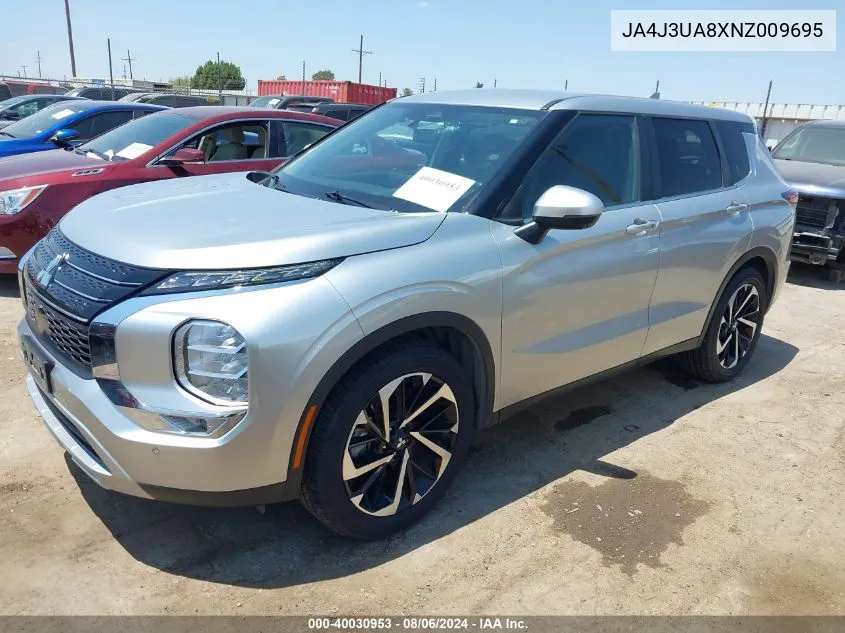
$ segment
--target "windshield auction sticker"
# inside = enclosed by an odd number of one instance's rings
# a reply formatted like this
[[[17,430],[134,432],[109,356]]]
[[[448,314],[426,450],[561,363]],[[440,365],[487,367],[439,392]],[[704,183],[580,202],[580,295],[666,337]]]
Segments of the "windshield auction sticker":
[[[65,118],[75,112],[71,109],[64,109],[52,114],[52,118],[58,120]]]
[[[134,142],[129,145],[118,152],[117,152],[116,156],[128,159],[132,159],[138,157],[153,147],[150,145],[138,142]]]
[[[418,172],[393,193],[393,196],[441,212],[446,212],[476,181],[449,172],[423,166]]]

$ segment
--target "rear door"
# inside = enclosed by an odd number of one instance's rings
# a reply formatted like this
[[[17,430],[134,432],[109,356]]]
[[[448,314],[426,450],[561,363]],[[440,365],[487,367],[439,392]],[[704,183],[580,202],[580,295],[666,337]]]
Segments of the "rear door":
[[[650,326],[644,355],[699,337],[721,283],[731,267],[748,248],[753,228],[742,180],[738,181],[727,160],[715,124],[708,120],[651,117],[649,129],[653,139],[655,201],[663,219],[660,231],[660,267],[650,307]]]

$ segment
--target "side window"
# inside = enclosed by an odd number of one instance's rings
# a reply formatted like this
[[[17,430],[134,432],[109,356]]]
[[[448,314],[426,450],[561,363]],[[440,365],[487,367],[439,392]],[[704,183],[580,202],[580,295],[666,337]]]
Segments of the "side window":
[[[275,153],[271,153],[271,157],[278,158],[292,156],[317,141],[330,132],[332,128],[296,121],[274,121],[274,132],[280,136],[274,145]]]
[[[39,109],[44,107],[43,103],[39,106],[40,101],[33,100],[26,103],[22,104],[14,109],[18,114],[20,118],[24,118],[36,113]]]
[[[640,175],[639,146],[636,121],[633,116],[582,114],[572,120],[537,160],[503,214],[504,219],[527,219],[532,216],[535,203],[544,192],[556,185],[567,185],[591,192],[609,206],[639,201],[639,183]]]
[[[722,186],[721,163],[716,143],[708,122],[697,120],[654,118],[653,122],[657,149],[657,171],[659,178],[658,198],[688,194],[716,189]]]
[[[730,186],[740,181],[750,173],[750,165],[748,151],[743,133],[754,134],[753,124],[733,121],[717,121],[716,126],[726,155],[728,171],[728,180],[723,184]]]
[[[206,162],[213,162],[254,159],[263,159],[267,153],[267,125],[257,122],[242,122],[217,126],[194,137],[181,146],[197,148],[204,152]]]
[[[132,119],[132,111],[110,111],[92,115],[74,123],[71,127],[77,131],[81,140],[85,140],[93,138],[124,123]]]
[[[138,119],[153,113],[153,111],[147,110],[134,110],[132,113],[132,118],[134,119]]]
[[[344,121],[349,121],[349,109],[329,109],[325,115],[329,117]]]

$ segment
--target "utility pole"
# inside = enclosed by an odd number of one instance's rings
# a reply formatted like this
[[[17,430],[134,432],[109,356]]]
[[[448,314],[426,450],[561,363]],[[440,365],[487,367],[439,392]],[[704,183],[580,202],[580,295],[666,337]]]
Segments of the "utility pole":
[[[40,55],[40,50],[38,50],[37,53],[38,73],[39,80],[41,77],[42,79],[41,64],[42,59]]]
[[[379,81],[378,85],[381,89],[382,83],[382,74],[383,73],[379,72]]]
[[[424,77],[419,79],[419,85],[418,83],[420,93],[425,93],[425,84],[426,80]]]
[[[768,109],[772,87],[773,82],[770,80],[767,93],[763,114],[762,122],[760,130],[760,137],[765,143],[765,134],[768,120],[767,117]]]
[[[27,70],[28,66],[24,65],[20,65],[23,70],[23,76],[25,77],[29,76],[27,74]]]
[[[352,52],[358,53],[359,58],[358,71],[358,84],[362,83],[362,71],[363,55],[368,54],[373,54],[373,52],[364,50],[363,45],[363,35],[360,35],[359,49],[352,49]]]
[[[302,63],[302,78],[303,84],[306,80],[306,63],[304,60]],[[304,86],[303,86],[303,90],[304,90]]]
[[[222,104],[222,91],[221,76],[220,55],[217,51],[217,75],[218,97],[218,102]]]
[[[75,61],[74,49],[72,31],[71,20],[69,8],[69,0],[64,0],[65,8],[67,28],[68,39],[70,56],[72,76],[75,77],[77,76]]]
[[[568,88],[568,80],[569,79],[565,80],[565,88],[563,89],[567,90]]]
[[[437,78],[434,78],[434,80],[433,91],[436,92],[437,90]]]
[[[110,38],[107,38],[108,57],[109,63],[109,71],[111,90],[111,100],[114,101],[115,99],[114,84],[113,78],[112,61],[110,43]]]
[[[127,58],[123,58],[122,61],[127,62],[128,62],[129,68],[129,79],[134,80],[132,65],[133,58],[131,57],[129,49],[127,49]],[[125,77],[125,73],[124,71],[124,75]]]
[[[497,79],[494,79],[494,88],[498,87],[497,86]]]

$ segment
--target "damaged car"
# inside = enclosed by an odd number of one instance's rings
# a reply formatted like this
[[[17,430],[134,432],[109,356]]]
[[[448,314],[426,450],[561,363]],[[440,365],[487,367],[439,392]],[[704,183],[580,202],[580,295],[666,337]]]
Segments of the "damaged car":
[[[777,168],[783,177],[798,194],[796,224],[791,251],[791,260],[829,267],[832,281],[840,278],[845,270],[845,121],[820,120],[808,123],[795,130],[776,147],[772,154]]]

